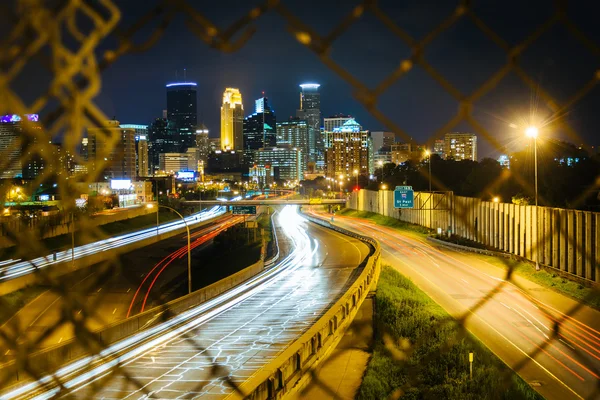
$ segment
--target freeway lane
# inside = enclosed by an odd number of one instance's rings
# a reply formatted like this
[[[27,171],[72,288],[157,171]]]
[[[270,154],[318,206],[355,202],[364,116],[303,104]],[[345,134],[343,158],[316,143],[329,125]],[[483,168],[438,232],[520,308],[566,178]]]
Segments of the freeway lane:
[[[53,259],[51,254],[47,256],[25,261],[17,260],[8,260],[0,262],[0,282],[16,278],[31,273],[36,269],[44,268],[54,264],[71,261],[72,257],[78,259],[94,253],[115,249],[137,241],[149,238],[157,234],[157,228],[149,228],[102,240],[75,248],[73,255],[71,249],[56,253],[56,260]],[[216,217],[225,213],[225,207],[213,207],[191,215],[185,218],[186,223],[191,223]],[[184,222],[180,220],[166,223],[159,225],[158,234],[165,233],[174,230],[180,229],[184,227]]]
[[[598,387],[600,380],[600,312],[578,304],[573,300],[518,277],[513,277],[524,290],[520,289],[504,280],[506,272],[486,262],[484,257],[469,253],[461,253],[434,247],[416,235],[401,233],[393,229],[378,225],[364,219],[336,216],[334,224],[374,237],[380,241],[385,262],[412,279],[437,302],[455,317],[467,316],[466,327],[473,333],[528,382],[533,383],[536,390],[549,399],[586,398],[600,398]],[[553,336],[555,323],[559,323],[558,337]],[[319,213],[320,217],[329,218],[330,214]]]
[[[70,339],[74,336],[74,327],[72,323],[57,324],[65,312],[72,312],[78,316],[83,312],[86,317],[86,327],[91,330],[96,330],[114,322],[124,319],[129,313],[133,315],[140,311],[141,303],[134,307],[135,294],[148,301],[148,306],[153,301],[168,301],[187,292],[187,234],[183,234],[119,256],[118,260],[108,265],[99,264],[61,277],[61,283],[65,292],[48,290],[25,306],[10,320],[0,328],[0,333],[9,337],[19,335],[19,343],[36,343],[43,334],[45,339],[35,346],[39,349],[58,344]],[[204,286],[223,277],[213,274],[202,274],[202,250],[218,233],[243,220],[242,216],[225,215],[216,219],[209,225],[191,231],[192,267],[197,285]],[[0,356],[3,362],[11,358],[12,352],[7,352],[5,343],[0,341]]]
[[[297,214],[294,207],[285,207],[278,216],[278,233],[283,236],[279,241],[281,245],[292,244],[288,255],[281,254],[282,262],[246,284],[193,309],[173,320],[142,333],[148,336],[159,329],[159,335],[149,342],[136,335],[119,346],[132,346],[120,359],[125,365],[124,370],[142,386],[137,386],[118,372],[113,376],[105,376],[110,362],[81,375],[75,374],[66,379],[65,385],[76,391],[70,395],[81,399],[98,398],[111,399],[140,398],[147,391],[149,398],[177,398],[204,396],[220,399],[233,391],[227,384],[227,378],[239,384],[276,356],[316,321],[342,293],[360,271],[359,267],[371,250],[363,243],[307,222]],[[3,398],[10,399],[28,394],[26,398],[49,398],[59,390],[34,391],[34,386],[26,386],[12,392],[3,394]],[[67,374],[71,369],[62,369],[60,374]],[[107,352],[115,351],[118,346],[112,346]],[[99,383],[99,387],[93,387],[92,382]],[[183,320],[183,325],[173,325]]]

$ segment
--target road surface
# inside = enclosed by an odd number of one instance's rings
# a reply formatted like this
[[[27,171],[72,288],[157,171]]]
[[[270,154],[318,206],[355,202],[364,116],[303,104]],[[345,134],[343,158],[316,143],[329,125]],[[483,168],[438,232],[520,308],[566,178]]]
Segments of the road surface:
[[[334,224],[378,239],[382,246],[382,254],[384,261],[411,279],[432,298],[456,318],[466,317],[466,327],[547,399],[600,398],[600,312],[562,295],[517,276],[512,277],[523,290],[504,280],[507,272],[486,262],[484,257],[471,253],[456,252],[433,246],[422,237],[375,224],[365,219],[345,217],[335,215]],[[331,215],[319,212],[320,216],[329,220]],[[554,336],[555,323],[559,326],[558,335]],[[313,210],[308,212],[317,215]]]
[[[294,206],[288,206],[281,211],[278,218],[280,239],[281,262],[248,282],[163,324],[110,347],[106,352],[125,351],[116,360],[103,363],[87,372],[70,375],[64,384],[73,390],[72,396],[84,399],[95,398],[112,399],[135,398],[176,398],[191,397],[222,398],[233,391],[227,380],[240,384],[260,368],[274,358],[314,323],[347,288],[361,272],[363,262],[372,249],[361,242],[308,222],[297,214]],[[27,394],[26,398],[45,398],[58,393],[59,389],[41,390],[33,383],[1,396],[7,400]],[[106,378],[106,372],[118,361],[125,363],[124,370],[131,378],[125,378],[122,372]],[[75,366],[68,366],[59,371],[62,376],[69,374]]]
[[[142,311],[142,304],[146,299],[147,308],[155,302],[166,302],[187,292],[187,234],[182,234],[157,243],[119,256],[118,260],[108,265],[99,264],[61,277],[61,285],[63,292],[47,290],[23,307],[9,320],[0,327],[0,333],[12,337],[15,332],[19,332],[19,343],[38,343],[36,348],[41,349],[61,343],[75,337],[74,326],[70,323],[58,323],[65,312],[72,312],[79,316],[83,312],[86,318],[86,327],[93,331]],[[210,244],[213,238],[228,227],[243,221],[243,216],[224,215],[216,219],[210,224],[191,231],[192,267],[196,283],[204,286],[224,277],[217,274],[203,274],[202,253],[204,246]],[[13,357],[12,351],[7,351],[4,345],[0,345],[0,357],[4,363]]]

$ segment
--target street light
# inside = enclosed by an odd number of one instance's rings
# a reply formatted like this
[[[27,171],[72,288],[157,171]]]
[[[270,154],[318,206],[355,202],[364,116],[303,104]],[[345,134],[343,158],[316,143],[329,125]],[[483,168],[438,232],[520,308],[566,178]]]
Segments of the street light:
[[[190,236],[190,232],[189,227],[184,218],[178,211],[170,207],[163,205],[157,204],[157,213],[158,215],[159,208],[162,207],[170,210],[177,214],[182,220],[186,228],[187,234],[187,242],[188,264],[188,293],[192,293],[192,286],[191,263],[191,253]],[[147,208],[151,209],[155,206],[151,204],[147,204]],[[157,226],[157,237],[158,235],[158,224]]]
[[[382,190],[387,190],[387,185],[386,184],[382,184],[381,187]]]
[[[354,169],[354,172],[353,170],[355,177],[356,175],[356,186],[358,189],[358,172],[360,172],[356,169]]]
[[[429,177],[429,189],[430,197],[429,195],[430,200],[429,204],[430,218],[430,226],[432,230],[433,228],[432,213],[432,199],[433,193],[432,193],[431,172],[431,153],[429,150],[425,150],[425,154],[428,158]]]
[[[539,133],[539,129],[535,126],[530,126],[526,128],[525,133],[527,137],[533,138],[534,144],[534,182],[535,188],[535,215],[536,237],[535,261],[536,267],[536,271],[540,270],[538,253],[539,255],[539,236],[538,213],[538,192],[537,151],[537,138]]]
[[[500,200],[498,196],[494,196],[496,197],[493,197],[492,201],[495,203],[499,203]]]

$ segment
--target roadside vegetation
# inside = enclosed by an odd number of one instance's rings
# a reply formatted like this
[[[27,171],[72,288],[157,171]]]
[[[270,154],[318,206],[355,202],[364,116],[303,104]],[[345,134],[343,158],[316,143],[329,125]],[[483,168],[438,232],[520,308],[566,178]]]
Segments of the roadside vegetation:
[[[0,325],[3,324],[24,306],[48,289],[46,287],[38,285],[24,287],[23,288],[4,295],[0,297]]]
[[[357,399],[380,399],[391,398],[416,399],[543,399],[535,391],[470,333],[459,326],[456,321],[407,278],[388,266],[384,266],[377,287],[376,301],[374,350],[358,394]],[[474,352],[473,379],[469,377],[469,352]]]
[[[377,213],[365,211],[358,211],[353,209],[345,208],[335,214],[351,217],[362,218],[368,219],[380,225],[411,232],[419,234],[421,237],[425,237],[429,231],[427,228],[421,226],[398,220],[398,219],[381,215]]]

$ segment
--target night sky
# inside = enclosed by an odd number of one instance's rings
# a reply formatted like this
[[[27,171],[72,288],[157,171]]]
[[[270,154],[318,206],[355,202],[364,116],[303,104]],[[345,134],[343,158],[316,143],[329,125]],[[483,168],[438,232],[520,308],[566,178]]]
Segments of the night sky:
[[[183,68],[187,69],[187,80],[198,82],[198,116],[208,127],[213,137],[219,136],[221,95],[225,87],[238,87],[242,92],[246,115],[253,112],[254,101],[264,91],[275,110],[278,121],[294,115],[299,101],[298,84],[309,81],[321,83],[322,116],[338,113],[352,114],[367,130],[389,130],[354,99],[352,88],[290,34],[283,18],[273,11],[256,21],[257,32],[241,50],[230,55],[210,48],[186,28],[183,14],[177,17],[154,47],[143,53],[124,55],[102,74],[102,91],[96,102],[108,117],[114,116],[123,123],[149,124],[166,106],[165,83],[183,79]],[[525,52],[520,61],[526,72],[560,103],[566,101],[600,69],[600,53],[591,51],[559,24],[546,33]],[[425,59],[463,94],[468,94],[488,79],[507,60],[504,52],[478,29],[468,18],[464,19],[437,37],[425,50]],[[418,65],[388,89],[379,99],[379,108],[418,142],[424,142],[456,113],[459,104]],[[333,45],[331,57],[369,87],[373,87],[410,55],[410,48],[368,12]],[[492,91],[475,103],[475,117],[508,152],[520,150],[525,144],[519,129],[510,128],[510,124],[525,124],[533,108],[541,120],[551,115],[541,99],[514,74],[510,74]],[[552,13],[552,1],[487,1],[473,1],[476,14],[512,46],[523,40]],[[429,1],[380,1],[381,8],[400,26],[417,40],[421,39],[449,15],[458,1]],[[355,5],[355,1],[283,1],[303,21],[321,34],[328,33]],[[600,145],[600,88],[596,87],[562,117],[582,136],[569,141]],[[248,11],[255,2],[249,1],[204,2],[188,0],[218,26],[227,26]],[[571,19],[598,48],[600,31],[593,1],[572,1],[568,9]],[[118,1],[124,14],[120,25],[126,29],[157,1]],[[15,90],[26,99],[34,98],[33,81],[46,79],[44,73],[30,68],[35,76],[13,83]],[[500,151],[480,137],[479,158],[498,155]],[[99,50],[115,47],[115,38],[108,38]],[[563,132],[547,129],[546,136],[563,137]],[[463,123],[455,130],[474,131],[468,124]],[[144,30],[135,38],[141,42],[150,30]]]

